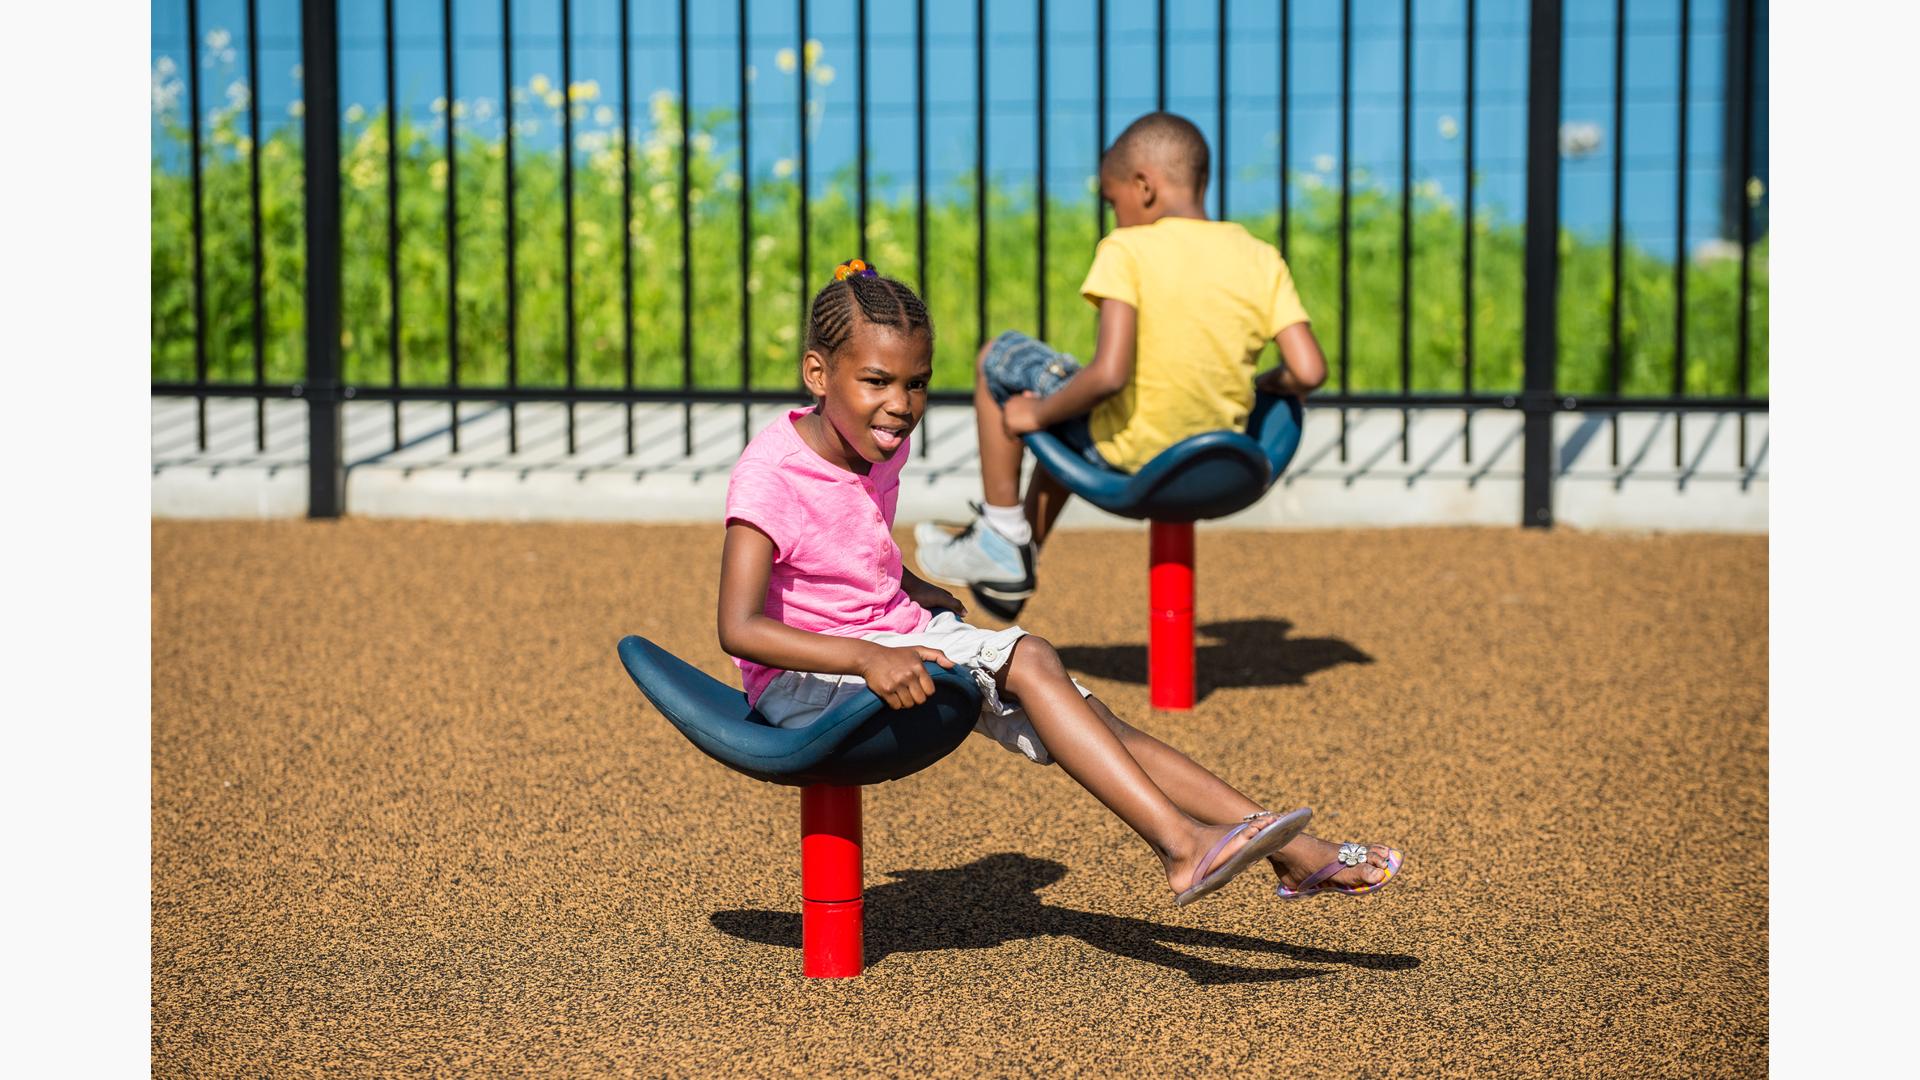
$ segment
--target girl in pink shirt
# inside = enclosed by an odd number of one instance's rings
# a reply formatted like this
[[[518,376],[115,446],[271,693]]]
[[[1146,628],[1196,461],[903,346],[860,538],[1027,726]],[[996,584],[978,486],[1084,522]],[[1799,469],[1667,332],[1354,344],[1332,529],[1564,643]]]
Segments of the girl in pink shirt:
[[[1312,812],[1304,808],[1283,814],[1265,810],[1179,751],[1125,723],[1069,676],[1051,644],[1016,627],[996,631],[970,626],[958,598],[906,570],[890,534],[911,432],[923,416],[931,373],[933,331],[927,310],[910,288],[853,259],[813,299],[802,376],[818,405],[790,412],[763,430],[745,449],[730,478],[717,624],[720,643],[741,665],[747,692],[762,716],[781,727],[810,724],[842,697],[871,690],[896,709],[923,704],[934,691],[923,662],[969,670],[984,694],[980,730],[1040,764],[1057,763],[1151,846],[1180,905],[1207,895],[1262,858],[1273,864],[1282,897],[1371,892],[1393,880],[1402,855],[1382,845],[1334,845],[1301,833]]]

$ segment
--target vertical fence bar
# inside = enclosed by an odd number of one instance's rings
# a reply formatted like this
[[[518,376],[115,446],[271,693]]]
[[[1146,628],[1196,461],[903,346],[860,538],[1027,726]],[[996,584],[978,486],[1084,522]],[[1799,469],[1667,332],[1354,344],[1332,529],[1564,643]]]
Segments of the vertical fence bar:
[[[857,183],[857,235],[854,253],[856,257],[867,258],[866,246],[868,237],[869,193],[868,164],[869,159],[868,104],[868,68],[867,7],[866,0],[857,0],[855,13],[856,27],[856,56],[857,68],[855,113],[858,178]]]
[[[185,66],[188,72],[190,146],[191,224],[193,255],[194,312],[194,359],[196,384],[204,388],[208,380],[208,366],[206,354],[204,244],[200,77],[200,50],[197,0],[187,0],[188,37]],[[202,394],[196,397],[197,446],[200,451],[207,450],[207,398]]]
[[[1166,0],[1156,0],[1157,59],[1156,64],[1156,111],[1167,111],[1167,78],[1169,51],[1168,17]]]
[[[260,83],[258,71],[258,0],[248,0],[246,10],[249,146],[249,201],[250,211],[253,380],[257,389],[265,384],[265,336],[266,314],[263,298],[263,267],[264,259],[261,191],[259,164],[261,153],[259,118],[260,102]],[[265,395],[261,393],[254,398],[256,450],[265,452]]]
[[[927,266],[927,200],[928,194],[927,171],[927,49],[926,26],[927,0],[917,0],[915,30],[915,144],[916,164],[915,175],[916,269],[920,294],[924,303],[931,304]]]
[[[1675,398],[1683,397],[1685,386],[1686,346],[1686,292],[1687,280],[1686,253],[1688,138],[1688,108],[1691,0],[1679,0],[1679,55],[1676,152],[1677,156],[1676,182],[1674,351],[1671,391]],[[1676,409],[1675,415],[1674,463],[1676,468],[1684,467],[1684,413]]]
[[[1036,242],[1037,290],[1037,322],[1039,338],[1044,341],[1048,339],[1047,222],[1047,65],[1046,0],[1036,0],[1036,191],[1037,225]]]
[[[631,110],[631,0],[620,0],[618,27],[620,55],[619,70],[621,105],[621,185],[622,291],[621,295],[623,386],[631,392],[635,382],[633,342],[632,211],[631,136],[634,128]],[[634,425],[634,403],[630,400],[624,404],[625,451],[630,456],[636,452]],[[741,75],[743,82],[746,62],[743,49],[741,60]],[[745,240],[743,236],[742,263],[744,267]],[[744,146],[743,142],[743,182],[744,178]]]
[[[1748,193],[1748,184],[1753,174],[1751,158],[1754,56],[1754,20],[1751,0],[1735,0],[1730,5],[1730,32],[1736,37],[1730,53],[1738,56],[1739,103],[1736,150],[1732,157],[1740,171],[1736,206],[1738,240],[1740,248],[1739,305],[1736,336],[1738,395],[1742,400],[1750,397],[1750,360],[1749,356],[1752,222],[1752,207]],[[1738,467],[1745,471],[1749,459],[1747,412],[1741,411],[1738,420]]]
[[[1340,254],[1339,261],[1339,391],[1344,398],[1350,390],[1350,323],[1351,231],[1350,208],[1352,92],[1351,88],[1352,50],[1352,0],[1343,0],[1340,37],[1339,146],[1340,190],[1339,209]],[[1339,411],[1338,459],[1344,464],[1348,459],[1348,410],[1343,404]]]
[[[1614,29],[1612,130],[1614,134],[1612,171],[1611,298],[1609,341],[1609,387],[1611,395],[1617,398],[1621,395],[1623,379],[1622,349],[1624,224],[1623,212],[1625,133],[1624,122],[1626,35],[1626,0],[1616,0]],[[1617,467],[1620,459],[1620,413],[1615,411],[1610,418],[1610,464]]]
[[[750,293],[752,224],[752,179],[750,151],[750,84],[747,75],[749,63],[748,0],[737,0],[737,25],[740,169],[741,183],[739,228],[740,254],[738,267],[740,302],[741,346],[740,357],[740,384],[743,392],[750,391],[752,382],[752,318]],[[743,399],[741,407],[741,430],[743,446],[751,439],[751,402]]]
[[[445,212],[447,275],[447,318],[449,382],[457,386],[459,377],[460,355],[458,290],[458,177],[456,147],[456,128],[453,106],[455,100],[454,21],[452,0],[443,0],[443,95],[447,103],[447,124],[445,136],[445,155],[447,164]],[[454,430],[457,438],[457,411]]]
[[[916,249],[916,269],[922,301],[930,307],[927,268],[927,159],[926,0],[917,0],[915,21],[915,100],[916,118],[915,131],[916,153],[915,187]],[[923,460],[930,457],[931,437],[928,414],[923,416],[918,451]]]
[[[1411,392],[1411,363],[1412,195],[1412,127],[1414,30],[1412,20],[1412,0],[1402,0],[1403,40],[1402,44],[1401,215],[1400,246],[1401,264],[1400,287],[1400,392],[1404,397]],[[1402,408],[1401,462],[1410,462],[1410,410]]]
[[[505,303],[507,370],[507,383],[510,390],[518,388],[516,233],[513,80],[512,0],[502,0],[503,113]],[[508,440],[509,454],[517,453],[517,403],[509,399],[507,403]],[[459,423],[458,402],[453,402],[452,448],[457,453],[459,449]]]
[[[1464,145],[1462,278],[1463,282],[1463,321],[1462,326],[1463,394],[1470,398],[1474,392],[1475,269],[1474,264],[1475,232],[1475,176],[1476,48],[1477,26],[1476,0],[1466,0],[1465,17],[1465,88],[1462,127]],[[1462,460],[1470,464],[1472,460],[1472,410],[1470,406],[1462,413]]]
[[[399,252],[400,237],[397,126],[396,54],[394,0],[385,0],[383,6],[384,28],[384,67],[386,102],[387,258],[389,300],[388,337],[389,381],[396,388],[401,385],[401,347],[402,299],[400,287]],[[396,398],[391,404],[392,449],[397,453],[402,444],[401,402]],[[453,125],[453,99],[448,96],[445,117],[449,132]]]
[[[1528,151],[1524,344],[1523,526],[1544,528],[1552,525],[1552,431],[1557,375],[1557,315],[1559,160],[1558,136],[1562,75],[1562,0],[1531,0],[1527,121]]]
[[[1231,174],[1227,168],[1227,0],[1220,0],[1213,12],[1213,115],[1219,116],[1219,169],[1214,169],[1219,177],[1219,199],[1212,216],[1227,222],[1227,178]]]
[[[560,21],[562,122],[561,147],[563,218],[563,280],[565,385],[569,392],[577,388],[577,346],[574,268],[575,232],[573,106],[571,19],[572,0],[560,0]],[[566,428],[566,453],[571,455],[577,452],[576,403],[570,398],[565,404]],[[451,101],[448,106],[451,123]],[[683,123],[683,155],[685,143]]]
[[[1290,228],[1290,177],[1290,139],[1289,116],[1291,71],[1290,54],[1290,26],[1291,0],[1280,0],[1278,125],[1279,135],[1278,190],[1279,209],[1278,244],[1284,261],[1288,251],[1288,239]]]
[[[977,246],[976,273],[976,346],[987,341],[987,287],[988,267],[987,184],[986,11],[987,0],[975,0],[975,40],[976,170],[976,238]]]
[[[1228,60],[1227,37],[1228,9],[1227,0],[1219,0],[1216,11],[1216,109],[1219,127],[1219,147],[1217,177],[1218,193],[1216,217],[1224,222],[1228,217],[1229,139],[1228,96]]]
[[[303,391],[308,403],[308,516],[314,518],[337,518],[345,512],[345,481],[340,374],[340,200],[337,14],[335,0],[304,0],[301,6],[304,95],[304,172],[307,287],[305,296],[307,376]]]
[[[1101,178],[1101,168],[1106,148],[1107,92],[1107,0],[1096,0],[1095,29],[1095,123],[1096,144],[1094,157],[1096,190],[1094,199],[1095,217],[1095,248],[1106,233],[1107,205],[1097,191]]]
[[[693,383],[692,303],[693,271],[691,244],[690,181],[690,121],[691,111],[690,88],[690,38],[688,22],[689,6],[686,0],[680,0],[678,13],[679,55],[679,96],[680,142],[678,187],[679,201],[681,276],[680,282],[682,383],[683,390],[691,390]],[[683,456],[691,456],[693,445],[692,400],[683,401]]]
[[[796,68],[798,80],[798,141],[799,261],[798,265],[799,291],[799,341],[804,345],[809,317],[810,235],[808,125],[809,98],[807,83],[809,72],[806,49],[807,37],[807,0],[797,0],[798,61]]]

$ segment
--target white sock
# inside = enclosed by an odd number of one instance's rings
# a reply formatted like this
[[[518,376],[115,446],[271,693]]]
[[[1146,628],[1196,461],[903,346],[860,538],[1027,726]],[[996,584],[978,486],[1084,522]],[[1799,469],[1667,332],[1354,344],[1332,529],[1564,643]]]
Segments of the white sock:
[[[1024,514],[1023,506],[998,506],[987,503],[984,507],[984,515],[988,523],[994,530],[1013,543],[1020,546],[1032,541],[1032,529]]]

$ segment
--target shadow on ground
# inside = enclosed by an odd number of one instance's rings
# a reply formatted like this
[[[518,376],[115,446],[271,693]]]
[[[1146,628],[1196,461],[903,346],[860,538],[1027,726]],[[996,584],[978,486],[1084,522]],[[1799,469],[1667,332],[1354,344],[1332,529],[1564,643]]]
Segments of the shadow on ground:
[[[1201,985],[1289,981],[1329,974],[1326,968],[1239,966],[1188,955],[1171,946],[1233,949],[1311,963],[1347,965],[1385,972],[1417,968],[1419,959],[1407,955],[1337,952],[1200,929],[1162,925],[1138,919],[1081,911],[1045,903],[1036,892],[1063,877],[1067,869],[1059,862],[1002,852],[953,869],[892,871],[895,881],[865,891],[865,957],[869,967],[896,952],[991,948],[1013,941],[1046,936],[1072,937],[1105,952],[1183,972]],[[713,926],[730,936],[761,944],[800,948],[802,918],[796,913],[759,910],[723,910],[709,917]]]
[[[1289,620],[1261,618],[1207,623],[1196,628],[1195,657],[1196,701],[1218,688],[1296,686],[1305,684],[1306,677],[1342,664],[1372,664],[1375,658],[1339,638],[1287,638],[1294,625]],[[1144,685],[1148,682],[1146,645],[1076,646],[1054,643],[1058,654],[1071,672],[1117,681]]]

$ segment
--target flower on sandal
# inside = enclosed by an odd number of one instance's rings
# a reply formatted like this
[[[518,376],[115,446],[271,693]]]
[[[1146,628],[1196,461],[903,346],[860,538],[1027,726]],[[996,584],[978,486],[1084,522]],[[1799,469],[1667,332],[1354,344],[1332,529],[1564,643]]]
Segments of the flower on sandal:
[[[1367,849],[1362,845],[1355,843],[1344,843],[1340,848],[1337,856],[1339,861],[1349,867],[1357,866],[1365,861],[1367,854]]]

